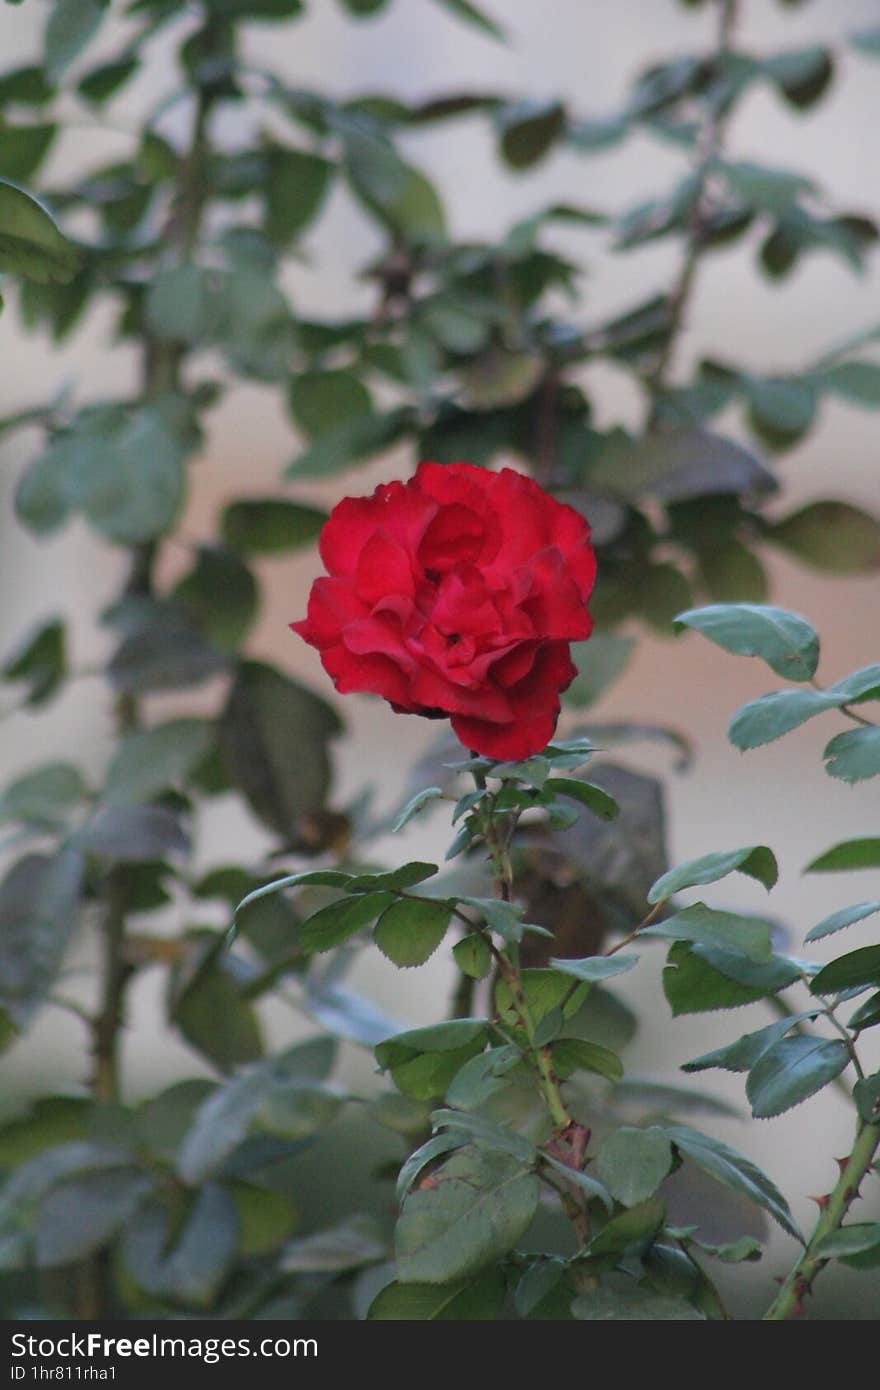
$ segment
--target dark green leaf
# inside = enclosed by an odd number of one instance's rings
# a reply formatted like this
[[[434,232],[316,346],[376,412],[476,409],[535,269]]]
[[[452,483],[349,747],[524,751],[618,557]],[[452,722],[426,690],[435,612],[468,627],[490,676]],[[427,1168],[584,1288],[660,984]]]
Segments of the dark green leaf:
[[[318,537],[328,514],[316,508],[279,498],[267,498],[240,499],[228,505],[223,514],[221,526],[224,542],[230,549],[249,554],[272,554],[292,550],[312,543]]]
[[[746,1085],[746,1092],[755,1118],[766,1118],[778,1115],[798,1104],[821,1089],[843,1071],[850,1059],[846,1044],[840,1039],[822,1039],[798,1034],[780,1040],[764,1051],[750,1072]]]
[[[757,985],[747,985],[736,981],[713,967],[684,942],[676,942],[670,950],[663,972],[663,989],[674,1016],[740,1007],[764,997],[770,990]]]
[[[223,967],[222,962],[215,959],[204,969],[198,971],[191,985],[170,1001],[169,1011],[170,1019],[193,1047],[222,1071],[230,1071],[237,1065],[255,1061],[263,1055],[262,1035],[257,1017],[251,1005],[243,998],[232,977]]]
[[[809,505],[770,526],[766,533],[768,539],[778,544],[804,562],[820,570],[838,574],[857,573],[874,570],[880,565],[880,523],[875,517],[860,509],[840,501],[820,501]]]
[[[880,363],[867,360],[848,360],[835,363],[824,369],[819,379],[824,389],[865,408],[880,408]]]
[[[356,1269],[386,1259],[386,1246],[375,1218],[368,1215],[356,1215],[336,1225],[289,1243],[281,1253],[279,1268],[287,1272],[328,1274]]]
[[[770,1179],[748,1159],[720,1141],[683,1125],[669,1125],[660,1127],[675,1146],[701,1168],[726,1186],[744,1194],[753,1202],[766,1209],[782,1228],[799,1240],[801,1235],[792,1217],[785,1199]]]
[[[880,944],[857,949],[838,958],[822,968],[810,982],[810,991],[817,995],[838,993],[845,990],[864,985],[880,985]]]
[[[43,284],[69,282],[79,268],[79,256],[69,242],[63,237],[42,205],[21,190],[0,180],[0,271],[11,271]]]
[[[549,794],[568,797],[578,801],[603,820],[613,820],[618,814],[620,809],[617,802],[602,788],[578,779],[566,778],[550,778],[544,784],[544,790]]]
[[[647,901],[652,905],[669,898],[682,889],[717,881],[733,872],[738,871],[757,880],[770,890],[778,879],[778,867],[772,851],[765,846],[753,846],[730,852],[716,852],[688,862],[669,871],[656,881],[647,895]]]
[[[331,162],[315,154],[291,148],[274,147],[270,152],[268,164],[268,179],[265,187],[266,207],[266,233],[273,242],[284,246],[299,235],[317,216],[327,196],[335,170]]]
[[[456,963],[463,974],[473,979],[482,979],[488,974],[492,960],[490,949],[486,939],[479,932],[467,934],[453,946],[453,955]]]
[[[351,372],[338,370],[304,372],[292,377],[289,393],[290,408],[296,421],[309,436],[318,436],[344,428],[370,415],[372,410],[370,394],[361,381]]]
[[[509,1044],[496,1047],[492,1047],[472,1058],[457,1072],[446,1092],[446,1103],[460,1111],[480,1110],[492,1096],[505,1088],[507,1075],[521,1063],[521,1056],[518,1050]]]
[[[51,124],[37,125],[0,125],[0,177],[19,183],[29,180],[46,156],[56,134],[56,126]]]
[[[38,706],[48,700],[58,690],[66,673],[66,651],[64,622],[59,619],[52,619],[28,633],[0,668],[0,675],[6,681],[25,681],[29,687],[26,703],[31,706]]]
[[[796,614],[767,605],[727,604],[713,605],[679,614],[675,621],[675,628],[690,627],[700,632],[726,650],[737,654],[762,657],[777,674],[792,680],[807,681],[815,674],[819,653],[819,639],[812,626]]]
[[[599,1075],[612,1082],[619,1082],[623,1076],[623,1065],[617,1054],[602,1045],[578,1038],[559,1038],[551,1043],[554,1067],[559,1076],[565,1079],[580,1069]],[[540,1034],[536,1028],[534,1041],[536,1046],[541,1046]]]
[[[92,39],[108,10],[107,0],[55,0],[46,28],[44,43],[44,64],[49,80],[57,84],[67,68]]]
[[[388,141],[362,130],[347,130],[345,137],[346,173],[352,189],[369,210],[387,224],[394,231],[410,239],[432,241],[443,237],[445,229],[445,218],[442,205],[435,190],[420,172],[403,161]]]
[[[209,644],[180,610],[170,607],[161,610],[143,626],[138,626],[125,637],[111,659],[107,669],[110,680],[117,690],[138,695],[195,685],[227,671],[229,667],[229,656]]]
[[[818,398],[815,384],[807,378],[760,378],[744,375],[743,380],[749,407],[749,419],[752,426],[765,442],[775,449],[789,447],[800,439],[809,429],[815,416]]]
[[[71,812],[85,797],[87,789],[79,770],[71,764],[57,762],[47,764],[13,781],[0,796],[0,820],[18,820],[50,828],[60,828],[65,825]]]
[[[750,961],[762,963],[769,962],[772,954],[769,929],[766,923],[754,918],[713,910],[700,903],[693,905],[655,925],[642,929],[640,936],[692,942],[696,944],[722,948],[743,955]]]
[[[131,1218],[153,1185],[153,1178],[136,1167],[121,1167],[110,1170],[86,1173],[54,1186],[41,1203],[36,1226],[36,1264],[43,1269],[68,1264],[85,1258],[108,1243]]]
[[[875,1124],[880,1122],[880,1071],[871,1076],[860,1078],[856,1083],[853,1089],[853,1094],[860,1117],[866,1124]]]
[[[217,1184],[210,1183],[192,1197],[182,1224],[159,1202],[152,1202],[143,1207],[127,1227],[122,1249],[123,1261],[135,1283],[151,1295],[203,1309],[208,1308],[234,1260],[239,1232],[238,1215],[231,1194]]]
[[[341,944],[372,921],[395,901],[389,893],[377,892],[355,897],[344,897],[318,910],[303,922],[299,934],[299,948],[308,954],[324,952]]]
[[[816,941],[839,931],[880,911],[880,901],[874,900],[858,903],[853,906],[841,909],[825,918],[809,931],[804,938],[805,943]]]
[[[742,707],[731,719],[728,731],[729,740],[741,750],[748,750],[773,741],[820,713],[835,706],[836,702],[827,698],[825,692],[805,690],[771,692]]]
[[[594,983],[628,971],[636,965],[640,959],[637,955],[617,954],[610,956],[594,956],[581,959],[553,958],[549,961],[550,966],[560,973],[574,977],[579,980]]]
[[[485,1268],[513,1247],[534,1218],[538,1202],[538,1179],[515,1158],[471,1144],[456,1152],[432,1176],[432,1188],[411,1192],[405,1201],[396,1231],[397,1266],[402,1282],[442,1284]]]
[[[716,1068],[736,1072],[748,1072],[769,1049],[802,1021],[813,1016],[808,1013],[788,1016],[754,1032],[745,1035],[730,1045],[705,1054],[682,1066],[682,1071],[693,1072]]]
[[[803,49],[789,50],[762,60],[761,67],[788,103],[798,109],[805,109],[811,106],[823,95],[833,76],[833,63],[830,51],[820,45]]]
[[[175,813],[163,806],[149,805],[109,805],[98,808],[92,816],[72,837],[71,844],[81,852],[95,854],[119,863],[142,863],[160,858],[168,852],[183,854],[189,850],[189,839]]]
[[[194,567],[174,588],[173,597],[191,616],[210,643],[220,650],[233,650],[240,645],[253,623],[258,607],[258,589],[253,575],[237,555],[220,546],[200,546]]]
[[[372,1303],[367,1314],[368,1320],[495,1320],[499,1317],[506,1291],[504,1276],[499,1270],[489,1270],[472,1280],[461,1280],[447,1284],[391,1283],[381,1290]]]
[[[876,1025],[880,1022],[880,993],[876,993],[863,1002],[854,1012],[848,1023],[849,1028],[854,1031],[860,1031]]]
[[[578,669],[579,674],[563,696],[563,702],[567,705],[580,709],[594,704],[612,684],[620,677],[628,664],[635,646],[635,640],[615,633],[597,632],[587,641],[573,644],[571,651],[572,660]]]
[[[0,1005],[19,1027],[25,1027],[52,985],[61,966],[66,948],[76,927],[80,904],[84,866],[82,856],[70,847],[53,857],[35,854],[22,858],[9,869],[0,887]]]
[[[666,1207],[661,1199],[649,1198],[631,1206],[629,1210],[614,1216],[592,1240],[587,1248],[589,1255],[620,1255],[633,1247],[644,1247],[652,1242],[664,1221]],[[671,1148],[668,1159],[671,1165]],[[656,1131],[644,1131],[648,1134]]]
[[[622,1127],[615,1131],[601,1144],[595,1170],[615,1199],[628,1207],[635,1206],[652,1196],[668,1173],[672,1163],[670,1140],[658,1130]]]
[[[536,163],[545,156],[564,131],[566,117],[565,108],[558,101],[522,101],[503,109],[499,115],[499,126],[501,134],[501,151],[508,164],[518,170],[525,169]]]
[[[220,738],[229,775],[256,814],[281,836],[291,836],[300,817],[320,808],[325,802],[331,779],[328,745],[342,727],[332,707],[301,685],[268,666],[249,661],[241,665],[221,719]]]
[[[182,1180],[191,1185],[199,1184],[218,1170],[246,1136],[257,1113],[271,1095],[320,1083],[329,1074],[335,1059],[336,1041],[328,1037],[317,1037],[289,1049],[278,1056],[256,1064],[214,1091],[199,1108],[181,1148],[178,1167]]]
[[[703,1315],[687,1300],[679,1296],[658,1292],[644,1285],[639,1285],[628,1278],[608,1287],[603,1286],[591,1293],[579,1294],[572,1303],[572,1314],[578,1320],[702,1320]]]
[[[864,837],[841,842],[812,861],[806,867],[805,872],[825,872],[880,867],[880,838]]]
[[[433,902],[426,899],[399,899],[384,911],[374,929],[374,941],[384,955],[399,967],[419,966],[428,960],[441,943],[446,933],[451,911],[449,904],[441,901]]]
[[[136,58],[129,58],[103,64],[93,69],[80,80],[78,88],[81,97],[98,106],[110,98],[135,75],[140,65]]]
[[[346,424],[323,433],[309,449],[295,458],[286,471],[287,477],[325,477],[347,469],[353,464],[367,459],[394,443],[401,438],[411,424],[411,414],[404,406],[381,414],[371,414],[360,416]]]
[[[104,798],[111,805],[124,805],[149,800],[160,792],[185,780],[203,758],[210,744],[212,728],[207,721],[181,718],[127,735],[120,744],[107,773]]]
[[[880,1222],[869,1222],[846,1225],[826,1236],[817,1245],[815,1253],[819,1259],[836,1258],[875,1249],[880,1245]]]

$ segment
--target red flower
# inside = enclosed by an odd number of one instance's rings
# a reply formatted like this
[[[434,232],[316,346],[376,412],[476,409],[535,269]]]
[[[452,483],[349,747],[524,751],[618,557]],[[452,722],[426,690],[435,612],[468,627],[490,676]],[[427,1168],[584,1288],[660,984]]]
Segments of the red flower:
[[[320,552],[329,576],[316,579],[310,594],[307,618],[290,626],[318,651],[339,692],[372,692],[384,697],[400,712],[450,718],[453,730],[465,746],[495,759],[520,759],[543,749],[553,735],[559,712],[559,695],[576,675],[568,643],[588,637],[593,624],[585,606],[595,579],[596,563],[587,523],[575,510],[556,501],[531,479],[508,469],[496,473],[465,463],[421,463],[413,479],[379,486],[371,497],[344,499],[335,507],[321,533]]]

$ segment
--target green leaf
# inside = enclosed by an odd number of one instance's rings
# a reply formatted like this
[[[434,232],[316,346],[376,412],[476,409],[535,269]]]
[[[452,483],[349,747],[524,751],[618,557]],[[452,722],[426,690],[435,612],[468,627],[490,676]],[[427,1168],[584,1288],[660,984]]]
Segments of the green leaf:
[[[661,1199],[649,1198],[631,1206],[628,1210],[612,1217],[603,1228],[591,1241],[586,1251],[590,1256],[620,1255],[634,1247],[644,1247],[652,1242],[662,1226],[665,1216],[665,1204]],[[669,1162],[671,1165],[671,1148],[668,1149]]]
[[[78,87],[79,94],[86,100],[95,105],[100,105],[110,98],[138,72],[140,65],[136,58],[128,58],[99,65],[86,74],[79,82]]]
[[[350,878],[348,888],[350,892],[360,892],[384,890],[399,891],[421,883],[437,874],[439,866],[422,861],[412,861],[390,871],[371,874],[358,875]]]
[[[827,692],[803,690],[771,692],[743,706],[732,718],[728,730],[729,740],[741,750],[745,751],[773,741],[817,715],[836,706],[836,701],[827,699]]]
[[[476,932],[467,935],[457,942],[453,948],[453,956],[458,967],[464,975],[477,980],[484,978],[491,968],[492,958],[488,943],[480,933]]]
[[[473,1280],[460,1280],[446,1284],[426,1284],[393,1282],[382,1289],[371,1304],[367,1314],[368,1320],[496,1320],[499,1316],[506,1292],[506,1284],[503,1274],[498,1270],[488,1270]]]
[[[313,221],[320,211],[327,197],[335,172],[334,164],[318,155],[293,148],[282,148],[275,146],[270,150],[268,162],[268,178],[265,185],[266,213],[265,227],[267,235],[274,243],[285,246],[302,233]]]
[[[880,522],[867,512],[840,501],[828,500],[813,503],[769,526],[765,533],[767,539],[777,544],[800,560],[821,571],[839,574],[859,573],[875,570],[880,562]]]
[[[509,1044],[496,1047],[492,1047],[470,1059],[456,1074],[446,1092],[446,1103],[457,1110],[469,1111],[482,1108],[493,1095],[505,1088],[507,1074],[521,1063],[521,1056],[518,1050]]]
[[[635,1206],[652,1196],[667,1175],[672,1164],[672,1154],[669,1139],[658,1130],[621,1127],[602,1142],[596,1164],[596,1171],[615,1199],[627,1207]]]
[[[160,609],[142,625],[138,624],[125,636],[111,659],[107,669],[110,682],[119,692],[139,694],[176,689],[197,684],[228,671],[230,662],[227,654],[219,652],[202,637],[198,630],[180,610],[170,605]]]
[[[505,41],[505,34],[503,29],[497,21],[489,16],[469,0],[435,0],[446,9],[459,18],[492,37],[501,41]]]
[[[433,786],[421,790],[408,800],[398,813],[391,827],[392,833],[397,833],[430,802],[444,795],[442,788]]]
[[[812,180],[789,170],[776,168],[745,161],[733,162],[719,161],[717,167],[734,195],[748,205],[770,212],[781,213],[801,196],[816,191]]]
[[[209,642],[221,651],[234,651],[246,636],[256,616],[259,599],[257,584],[252,574],[236,554],[219,546],[199,546],[193,569],[178,582],[172,596],[188,613]]]
[[[537,1026],[548,1016],[561,1012],[564,1019],[572,1018],[582,1004],[587,992],[586,986],[572,990],[571,977],[557,968],[548,969],[525,969],[520,974],[521,990],[533,1022]],[[495,1002],[499,1015],[505,1023],[515,1027],[520,1026],[520,1017],[517,999],[513,995],[510,985],[500,978],[495,985]]]
[[[785,1017],[765,1027],[743,1036],[730,1045],[705,1054],[682,1066],[682,1071],[693,1072],[717,1068],[734,1072],[748,1072],[770,1048],[801,1022],[815,1015],[804,1013]]]
[[[44,159],[53,141],[57,127],[52,124],[36,125],[0,125],[0,177],[19,183],[29,180]]]
[[[383,413],[363,415],[320,435],[308,450],[298,455],[285,471],[287,477],[326,477],[345,470],[356,463],[364,461],[395,443],[405,434],[412,421],[410,411],[403,406]]]
[[[473,1057],[482,1052],[486,1041],[487,1027],[484,1021],[465,1019],[394,1035],[377,1046],[375,1052],[381,1070],[389,1070],[396,1085],[407,1095],[419,1100],[428,1100],[444,1094],[459,1070]]]
[[[215,1183],[210,1183],[188,1200],[183,1213],[170,1211],[158,1201],[145,1204],[126,1228],[122,1249],[123,1263],[136,1284],[153,1297],[205,1309],[209,1307],[227,1275],[235,1257],[239,1234],[239,1220],[235,1203],[229,1192]]]
[[[84,1259],[108,1243],[131,1218],[153,1185],[154,1178],[136,1167],[120,1167],[83,1174],[54,1186],[41,1203],[36,1226],[36,1263],[39,1268],[50,1268]]]
[[[786,448],[797,442],[811,427],[817,410],[818,396],[815,384],[811,380],[776,377],[760,378],[744,374],[742,378],[748,403],[750,424],[767,444],[774,448]]]
[[[716,852],[685,863],[669,871],[656,881],[649,891],[647,901],[652,905],[665,900],[684,888],[718,881],[734,871],[738,871],[755,879],[764,885],[769,891],[778,879],[778,868],[775,857],[770,849],[765,846],[753,846],[729,852]]]
[[[0,1004],[19,1029],[26,1026],[52,986],[62,963],[67,946],[76,927],[80,908],[84,868],[83,857],[72,848],[63,848],[55,857],[31,853],[13,864],[0,884]]]
[[[238,1248],[243,1257],[272,1254],[297,1226],[299,1213],[293,1201],[286,1194],[270,1191],[263,1187],[241,1182],[229,1185],[227,1189],[234,1202],[239,1233]]]
[[[0,1129],[0,1166],[7,1168],[17,1167],[46,1150],[77,1140],[84,1140],[89,1132],[92,1115],[92,1102],[84,1097],[52,1096],[35,1100],[26,1113],[6,1122]]]
[[[748,1159],[720,1141],[684,1125],[665,1125],[659,1127],[678,1149],[704,1171],[726,1186],[745,1195],[753,1202],[765,1209],[782,1228],[799,1240],[803,1238],[793,1219],[785,1199],[770,1179]]]
[[[620,1058],[608,1048],[583,1039],[562,1037],[552,1042],[552,1054],[554,1067],[559,1076],[565,1079],[578,1070],[588,1071],[616,1083],[622,1079],[624,1070]],[[535,1046],[540,1045],[539,1033],[536,1029]]]
[[[857,949],[838,958],[822,968],[810,982],[810,992],[817,995],[832,994],[864,985],[880,985],[880,944]]]
[[[384,1260],[386,1256],[386,1244],[374,1217],[364,1214],[357,1214],[344,1221],[308,1236],[290,1242],[281,1253],[279,1267],[282,1271],[312,1274],[329,1274],[352,1270]]]
[[[305,371],[292,378],[289,393],[290,407],[295,420],[308,435],[314,437],[343,428],[372,414],[372,402],[368,390],[353,373],[341,370]]]
[[[821,46],[814,46],[802,49],[789,50],[762,60],[761,67],[788,103],[799,110],[808,108],[823,95],[833,75],[833,61],[829,50]]]
[[[625,973],[634,967],[641,958],[636,955],[616,954],[612,956],[592,956],[579,959],[559,958],[551,958],[549,964],[556,971],[590,983],[599,982],[618,974]]]
[[[111,805],[133,804],[148,800],[170,787],[182,783],[205,756],[211,741],[212,726],[207,721],[181,718],[127,735],[120,744],[108,770],[103,797]]]
[[[395,901],[389,893],[378,892],[356,897],[345,897],[320,909],[307,918],[300,928],[298,942],[300,949],[307,954],[324,952],[341,944],[372,921]]]
[[[572,644],[571,657],[579,673],[563,696],[563,704],[580,709],[588,707],[594,703],[616,682],[626,669],[636,645],[635,639],[612,633],[596,632],[588,641]]]
[[[507,163],[513,168],[519,170],[527,168],[540,161],[559,139],[565,129],[566,115],[564,106],[559,101],[521,101],[503,109],[499,114],[499,125],[501,136],[501,151]]]
[[[880,774],[880,727],[849,729],[831,739],[822,753],[826,762],[825,770],[830,776],[852,783]]]
[[[47,764],[12,781],[0,797],[0,822],[5,820],[22,821],[52,829],[64,828],[70,813],[86,796],[87,788],[79,770],[71,764],[56,762]]]
[[[204,968],[199,969],[191,983],[171,999],[169,1007],[170,1020],[193,1047],[222,1071],[230,1071],[237,1065],[255,1061],[263,1055],[262,1037],[257,1015],[252,1007],[242,996],[232,977],[223,967],[223,962],[214,959]],[[213,947],[213,937],[208,937],[208,943]]]
[[[663,970],[663,990],[675,1017],[688,1014],[741,1007],[764,997],[771,991],[758,985],[743,984],[718,971],[683,941],[673,944]]]
[[[61,233],[48,213],[39,202],[13,185],[0,180],[0,272],[11,271],[41,284],[69,282],[79,269],[79,255]]]
[[[822,371],[820,380],[824,389],[866,408],[880,407],[880,362],[852,360],[834,363]]]
[[[46,28],[44,43],[44,64],[48,78],[53,84],[59,81],[68,67],[91,40],[97,31],[108,9],[107,0],[55,0]]]
[[[880,867],[880,837],[864,837],[841,842],[809,863],[803,872],[825,872]]]
[[[529,1226],[538,1207],[538,1179],[514,1157],[470,1144],[454,1153],[432,1176],[432,1188],[411,1192],[404,1202],[395,1237],[399,1278],[405,1283],[443,1284],[481,1270],[508,1252]]]
[[[221,745],[229,775],[256,815],[280,835],[288,837],[294,833],[299,818],[323,806],[332,780],[328,744],[341,730],[341,724],[333,708],[309,690],[270,667],[254,662],[242,663],[232,687],[220,723]]]
[[[776,673],[791,680],[807,681],[815,674],[819,653],[819,639],[812,626],[796,614],[767,605],[739,604],[713,605],[679,614],[674,625],[677,631],[686,626],[698,631],[726,650],[736,654],[762,657]]]
[[[25,681],[29,687],[26,702],[30,706],[42,705],[54,695],[63,681],[67,671],[64,624],[60,618],[52,618],[27,634],[0,668],[0,676],[6,681]]]
[[[249,554],[272,554],[284,552],[311,544],[318,536],[327,518],[327,513],[319,509],[280,498],[265,498],[240,499],[228,505],[224,511],[221,526],[224,542],[229,549]]]
[[[754,918],[714,910],[701,903],[697,903],[655,925],[642,929],[639,936],[692,942],[699,945],[715,946],[743,955],[750,961],[763,963],[770,961],[772,955],[769,929],[766,923]]]
[[[347,130],[344,138],[346,174],[353,191],[367,208],[394,231],[408,239],[419,241],[437,241],[445,235],[445,217],[441,201],[433,187],[420,172],[403,161],[389,142],[365,131]]]
[[[619,813],[620,807],[613,797],[602,788],[578,779],[568,778],[549,778],[544,784],[544,792],[557,796],[565,796],[578,801],[604,820],[613,820]]]
[[[809,1037],[798,1034],[780,1040],[764,1051],[750,1072],[746,1084],[746,1092],[755,1118],[768,1118],[778,1115],[795,1106],[820,1090],[844,1070],[851,1058],[844,1040]]]
[[[386,909],[374,928],[373,935],[375,943],[386,957],[399,967],[411,967],[421,965],[431,957],[445,936],[451,912],[449,904],[441,901],[435,902],[425,899],[399,899]]]
[[[880,1071],[873,1075],[859,1079],[853,1089],[853,1096],[855,1100],[860,1118],[867,1124],[875,1124],[880,1122]],[[878,1001],[874,999],[875,1006]]]
[[[572,1315],[579,1320],[703,1320],[703,1315],[690,1303],[680,1296],[657,1292],[645,1285],[638,1285],[628,1278],[588,1293],[580,1294],[572,1302]]]
[[[244,1139],[262,1106],[273,1097],[315,1086],[326,1078],[334,1063],[337,1044],[331,1037],[316,1037],[293,1047],[277,1056],[256,1064],[212,1092],[199,1108],[180,1150],[178,1170],[183,1181],[196,1186],[215,1173]]]
[[[849,1028],[854,1031],[860,1031],[880,1023],[880,993],[876,993],[863,1002],[854,1012],[848,1023]]]
[[[855,1223],[844,1226],[822,1238],[815,1249],[816,1256],[821,1259],[837,1258],[876,1249],[880,1244],[880,1221],[867,1223]]]
[[[150,805],[107,805],[98,807],[89,820],[71,836],[70,844],[79,851],[94,854],[115,862],[131,864],[148,862],[162,857],[169,852],[184,854],[189,850],[190,842],[174,812],[164,806]]]

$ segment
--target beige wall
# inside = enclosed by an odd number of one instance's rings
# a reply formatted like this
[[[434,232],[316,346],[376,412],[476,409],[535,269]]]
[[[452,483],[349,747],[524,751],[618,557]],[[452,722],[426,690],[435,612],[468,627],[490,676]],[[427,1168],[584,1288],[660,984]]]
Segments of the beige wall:
[[[680,725],[693,735],[698,758],[691,773],[669,777],[672,854],[678,859],[744,843],[770,842],[779,852],[783,875],[768,908],[800,933],[831,909],[877,892],[870,875],[802,878],[802,866],[821,848],[879,825],[877,783],[851,789],[824,776],[818,753],[835,726],[831,715],[767,750],[740,756],[723,739],[727,717],[740,703],[773,687],[774,677],[758,664],[726,656],[695,637],[676,643],[651,637],[642,642],[630,670],[596,714]],[[708,41],[709,16],[659,0],[487,0],[509,25],[513,42],[504,48],[449,20],[431,0],[396,0],[382,20],[358,25],[344,21],[334,0],[319,0],[309,21],[282,31],[268,25],[253,39],[253,54],[281,65],[292,80],[344,95],[383,89],[408,97],[468,88],[564,96],[585,115],[613,109],[635,67]],[[880,319],[880,262],[861,280],[831,257],[811,256],[780,289],[757,278],[747,248],[714,255],[702,274],[680,350],[681,367],[708,351],[764,369],[798,369],[828,345]],[[501,172],[482,123],[467,119],[409,139],[410,152],[441,182],[455,235],[492,237],[518,216],[560,199],[613,210],[668,187],[682,167],[679,155],[640,136],[624,149],[589,160],[561,151],[525,178]],[[880,171],[876,158],[878,66],[843,50],[832,93],[811,113],[795,114],[762,89],[749,94],[732,127],[732,154],[807,171],[842,205],[880,214]],[[32,540],[4,519],[0,624],[4,649],[28,622],[57,608],[69,613],[78,666],[99,661],[107,647],[91,616],[118,584],[119,562],[77,522],[50,544]],[[208,535],[222,500],[239,492],[272,488],[297,442],[271,391],[254,386],[231,393],[196,469],[187,536]],[[58,382],[72,381],[83,399],[128,388],[137,367],[128,349],[107,348],[108,315],[101,309],[61,352],[20,334],[14,310],[0,318],[0,416],[39,399]],[[784,459],[785,507],[830,494],[878,507],[877,418],[828,402],[808,443]],[[877,580],[818,577],[773,558],[774,600],[806,613],[823,632],[823,679],[877,659]],[[110,698],[95,680],[76,683],[47,719],[21,715],[0,722],[0,754],[5,779],[41,758],[73,754],[98,774],[111,747]],[[792,1194],[797,1215],[809,1219],[805,1193],[827,1190],[833,1174],[828,1154],[844,1152],[849,1120],[835,1093],[827,1092],[783,1121],[723,1130],[783,1179],[796,1152],[802,1165]],[[375,247],[374,234],[339,190],[306,245],[307,257],[285,271],[293,301],[304,313],[341,314],[365,294],[353,276]],[[391,803],[407,764],[434,735],[434,727],[391,715],[381,702],[349,698],[343,710],[352,732],[338,751],[341,794],[376,780],[381,801]],[[626,991],[639,1000],[646,1021],[628,1059],[634,1071],[654,1074],[736,1034],[747,1016],[721,1014],[671,1024],[653,967],[627,977]],[[616,258],[604,255],[601,235],[569,233],[557,243],[586,263],[584,315],[597,319],[669,283],[678,255],[671,243]],[[818,0],[792,11],[766,0],[746,0],[743,43],[760,51],[832,39],[877,19],[876,0]],[[265,566],[267,598],[253,647],[328,693],[316,654],[290,636],[285,624],[300,613],[317,560],[312,556]],[[29,1041],[2,1060],[7,1088],[45,1087],[81,1077],[78,1023],[52,1011]],[[126,152],[141,106],[167,83],[168,65],[160,48],[153,69],[109,113],[114,129],[76,128],[58,146],[51,171],[59,175]],[[193,1062],[157,1021],[158,982],[147,977],[137,994],[127,1060],[132,1095]],[[437,1013],[449,987],[443,963],[402,975],[370,957],[358,975],[385,1007],[412,1021]],[[263,835],[238,807],[224,801],[205,812],[198,851],[205,865],[262,848]],[[0,6],[0,50],[9,61],[32,53],[46,5]],[[597,366],[587,372],[601,423],[635,419],[632,389],[617,371]],[[379,849],[392,863],[403,853],[442,854],[445,827],[436,819]],[[29,433],[3,442],[0,490],[8,513],[14,481],[38,441]],[[718,891],[712,901],[759,911],[767,904],[762,890],[744,879]],[[351,488],[362,492],[411,461],[399,454],[362,472]],[[295,495],[332,502],[336,488],[304,484]],[[647,747],[638,764],[669,772],[667,755]],[[272,1032],[281,1039],[295,1024],[276,1009]],[[224,139],[241,139],[241,116],[226,122]],[[722,1078],[725,1093],[740,1102],[740,1079]],[[852,933],[854,946],[873,939],[868,923]],[[169,546],[166,573],[181,563]],[[371,1068],[358,1063],[353,1074],[366,1081]]]

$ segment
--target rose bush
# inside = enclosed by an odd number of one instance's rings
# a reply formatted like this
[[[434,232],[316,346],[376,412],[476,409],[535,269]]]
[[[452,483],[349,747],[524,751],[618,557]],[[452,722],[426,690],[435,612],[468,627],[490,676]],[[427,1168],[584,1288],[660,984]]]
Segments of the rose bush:
[[[371,692],[386,698],[397,711],[450,719],[454,732],[466,747],[497,759],[521,759],[543,749],[553,735],[560,708],[559,696],[576,674],[568,644],[589,636],[593,624],[586,605],[595,580],[596,563],[587,522],[578,512],[552,498],[533,480],[507,468],[495,473],[467,463],[440,464],[425,462],[410,481],[379,485],[371,497],[345,498],[335,507],[321,533],[320,554],[329,574],[314,581],[305,619],[290,626],[320,652],[322,662],[340,692]]]

